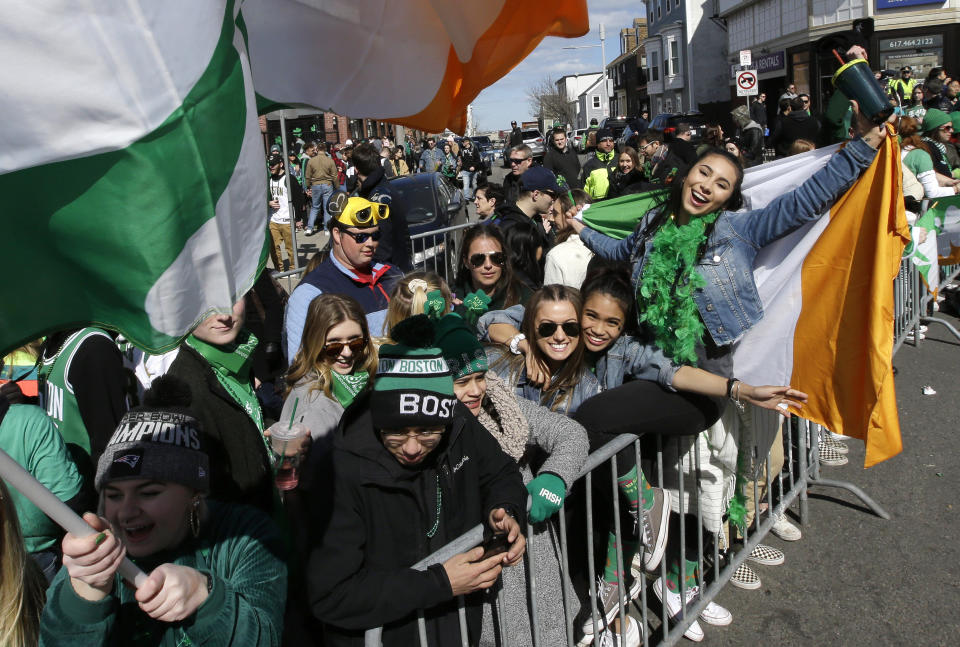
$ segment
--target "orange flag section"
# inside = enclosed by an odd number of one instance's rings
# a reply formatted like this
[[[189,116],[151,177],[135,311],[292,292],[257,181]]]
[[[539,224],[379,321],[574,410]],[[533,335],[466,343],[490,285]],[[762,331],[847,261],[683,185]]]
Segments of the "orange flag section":
[[[895,137],[888,137],[870,168],[830,210],[830,222],[804,260],[801,273],[802,306],[794,337],[794,363],[791,384],[811,395],[802,415],[836,432],[865,440],[866,448],[865,468],[898,454],[902,449],[891,362],[892,354],[894,295],[892,287],[909,234],[902,200],[900,150]]]
[[[403,125],[432,132],[448,128],[455,132],[464,132],[466,127],[466,107],[484,89],[504,76],[527,56],[546,36],[577,37],[585,35],[589,30],[586,0],[507,0],[495,21],[476,42],[471,59],[463,63],[458,58],[452,45],[450,48],[444,78],[432,101],[424,110],[416,114],[392,120]]]

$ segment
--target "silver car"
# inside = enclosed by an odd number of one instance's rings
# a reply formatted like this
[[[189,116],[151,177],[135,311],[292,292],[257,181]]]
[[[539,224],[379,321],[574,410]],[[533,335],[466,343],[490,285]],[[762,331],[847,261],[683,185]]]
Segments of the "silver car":
[[[531,157],[542,162],[545,152],[545,142],[543,134],[538,130],[521,130],[523,143],[530,147],[532,153]],[[508,139],[508,143],[504,146],[503,155],[504,168],[509,168],[509,152],[511,147]]]

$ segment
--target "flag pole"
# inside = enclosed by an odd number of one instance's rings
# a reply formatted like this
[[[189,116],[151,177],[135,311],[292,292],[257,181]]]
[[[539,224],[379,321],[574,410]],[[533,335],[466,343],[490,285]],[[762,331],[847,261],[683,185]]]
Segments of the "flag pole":
[[[284,112],[281,110],[280,117],[281,136],[283,155],[283,161],[285,172],[286,193],[288,202],[288,213],[290,216],[290,221],[292,245],[294,250],[294,257],[292,260],[293,267],[290,269],[299,270],[299,249],[297,244],[296,229],[296,213],[293,207],[291,190],[290,185],[290,174],[287,135]],[[283,272],[283,267],[275,268],[277,272]]]
[[[0,449],[0,476],[66,531],[78,537],[84,537],[98,533],[94,529],[4,451]],[[148,576],[125,556],[118,569],[122,577],[137,588],[145,582]]]

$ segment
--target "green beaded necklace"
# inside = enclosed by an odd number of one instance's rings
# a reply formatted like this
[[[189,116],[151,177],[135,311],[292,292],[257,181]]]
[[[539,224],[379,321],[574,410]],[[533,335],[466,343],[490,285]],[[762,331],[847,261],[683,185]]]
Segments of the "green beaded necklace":
[[[439,476],[437,473],[436,478],[437,505],[435,522],[430,530],[426,534],[427,538],[432,538],[436,533],[439,525],[442,502],[442,498],[441,489],[439,483]]]

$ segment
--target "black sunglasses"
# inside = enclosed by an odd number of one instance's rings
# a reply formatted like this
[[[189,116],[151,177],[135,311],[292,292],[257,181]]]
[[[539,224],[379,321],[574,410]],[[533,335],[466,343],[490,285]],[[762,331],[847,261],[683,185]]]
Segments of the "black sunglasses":
[[[478,268],[483,265],[487,257],[489,257],[491,262],[498,267],[504,267],[506,262],[506,255],[502,252],[488,252],[472,254],[468,257],[468,261],[473,268]]]
[[[559,324],[556,322],[547,321],[540,323],[537,327],[537,335],[542,338],[551,337],[556,331],[559,326],[563,331],[568,337],[575,337],[579,336],[581,329],[580,324],[574,321],[570,321]]]
[[[368,238],[378,242],[381,236],[381,232],[378,230],[374,232],[359,232],[357,233],[344,230],[341,230],[341,233],[351,237],[357,244],[362,244],[366,242]]]
[[[325,344],[322,351],[324,355],[330,358],[335,358],[339,356],[345,347],[349,348],[353,354],[357,354],[364,349],[367,343],[367,339],[363,337],[359,337],[346,342],[332,342]]]
[[[530,158],[509,158],[509,162],[512,164],[517,164],[517,165],[521,164],[529,159]]]

